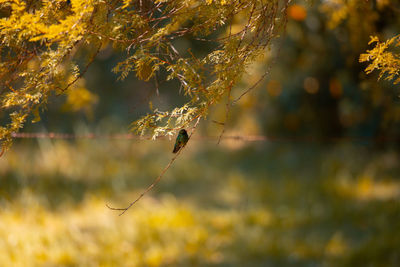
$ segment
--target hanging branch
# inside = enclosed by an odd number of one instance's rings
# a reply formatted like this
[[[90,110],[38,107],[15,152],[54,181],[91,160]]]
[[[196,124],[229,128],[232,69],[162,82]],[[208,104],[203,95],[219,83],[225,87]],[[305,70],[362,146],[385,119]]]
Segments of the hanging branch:
[[[200,1],[195,5],[185,5],[182,0],[159,1],[89,1],[78,0],[69,2],[62,8],[47,0],[41,6],[30,7],[23,1],[16,1],[10,8],[8,2],[0,3],[0,8],[4,7],[11,10],[0,21],[0,42],[2,50],[0,69],[5,81],[12,79],[9,83],[0,83],[0,107],[10,123],[0,126],[0,140],[5,149],[10,147],[13,133],[17,133],[25,124],[33,112],[46,106],[52,92],[62,94],[85,74],[98,54],[103,44],[109,43],[117,51],[126,51],[126,56],[113,69],[121,81],[132,74],[136,74],[137,78],[146,82],[154,78],[158,84],[157,74],[166,74],[166,79],[159,82],[179,81],[182,94],[186,96],[185,103],[171,110],[162,111],[156,108],[146,115],[132,123],[132,130],[142,135],[151,133],[153,137],[173,135],[177,129],[186,128],[200,116],[205,117],[210,107],[219,104],[228,95],[226,120],[228,119],[231,102],[231,92],[248,68],[281,32],[286,20],[286,10],[289,0],[234,0],[227,4],[223,1]],[[180,51],[173,46],[172,41],[182,38],[197,40],[209,40],[217,44],[205,47],[208,51],[200,56],[191,51]],[[77,61],[80,54],[74,53],[84,45],[88,47],[91,56],[82,68],[68,69],[69,64]],[[219,142],[225,132],[223,128]],[[69,82],[72,71],[73,77]]]

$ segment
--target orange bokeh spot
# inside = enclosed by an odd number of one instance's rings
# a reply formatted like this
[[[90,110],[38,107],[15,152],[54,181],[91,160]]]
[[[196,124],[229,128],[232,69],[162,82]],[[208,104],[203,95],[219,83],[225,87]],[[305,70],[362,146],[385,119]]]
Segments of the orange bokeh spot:
[[[313,77],[307,77],[304,81],[303,85],[306,92],[310,94],[316,94],[319,90],[319,83],[317,79]]]
[[[288,16],[293,19],[298,21],[302,21],[306,18],[307,14],[307,13],[306,9],[302,6],[295,4],[288,7]]]

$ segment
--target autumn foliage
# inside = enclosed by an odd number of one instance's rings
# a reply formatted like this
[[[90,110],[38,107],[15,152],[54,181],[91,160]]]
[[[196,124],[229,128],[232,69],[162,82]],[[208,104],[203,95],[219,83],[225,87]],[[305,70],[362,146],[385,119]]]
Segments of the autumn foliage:
[[[272,39],[282,32],[285,22],[287,2],[275,0],[231,1],[219,0],[196,1],[190,0],[156,1],[90,1],[82,0],[32,1],[8,0],[1,1],[0,9],[2,17],[0,21],[1,55],[1,113],[9,118],[9,122],[0,128],[0,137],[5,148],[9,147],[13,133],[18,131],[29,119],[30,114],[34,115],[33,121],[39,121],[38,111],[45,108],[51,94],[68,94],[69,106],[73,109],[91,101],[90,92],[79,82],[101,49],[108,46],[125,53],[125,58],[112,69],[122,81],[133,72],[140,80],[149,81],[157,78],[157,73],[162,72],[167,73],[166,81],[178,80],[182,91],[187,97],[187,102],[181,106],[169,111],[156,109],[132,124],[132,129],[143,135],[149,130],[154,137],[161,135],[172,135],[177,129],[188,125],[197,118],[206,116],[210,107],[220,102],[223,95],[228,93],[239,80],[249,64],[262,55]],[[216,47],[200,58],[189,51],[189,56],[182,56],[180,51],[174,47],[174,41],[180,38],[192,38],[206,42],[214,42]],[[77,90],[84,93],[85,98],[74,97]],[[239,21],[236,26],[233,32],[232,25],[235,21]],[[80,51],[84,51],[86,56],[82,58]]]

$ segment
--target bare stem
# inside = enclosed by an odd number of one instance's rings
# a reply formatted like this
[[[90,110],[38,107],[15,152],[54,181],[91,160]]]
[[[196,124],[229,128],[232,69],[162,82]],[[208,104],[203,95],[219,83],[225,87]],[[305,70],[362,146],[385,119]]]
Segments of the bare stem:
[[[231,104],[230,101],[232,86],[233,85],[232,82],[230,87],[229,85],[228,91],[226,107],[225,122],[223,124],[223,128],[217,142],[217,145],[219,145],[223,136],[224,132],[225,134],[226,125],[228,121],[229,117],[230,109]]]

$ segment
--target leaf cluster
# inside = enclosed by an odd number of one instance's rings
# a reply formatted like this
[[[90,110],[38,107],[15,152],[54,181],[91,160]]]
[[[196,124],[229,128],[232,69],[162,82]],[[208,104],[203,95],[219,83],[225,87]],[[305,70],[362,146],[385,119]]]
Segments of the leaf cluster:
[[[400,57],[399,53],[394,52],[393,49],[400,46],[400,34],[385,41],[381,41],[375,36],[371,36],[370,44],[374,44],[375,46],[373,49],[365,51],[367,52],[362,54],[361,53],[359,61],[362,62],[368,62],[369,64],[365,70],[367,74],[371,73],[375,70],[379,70],[379,79],[383,78],[386,80],[393,81],[394,85],[400,83]]]

